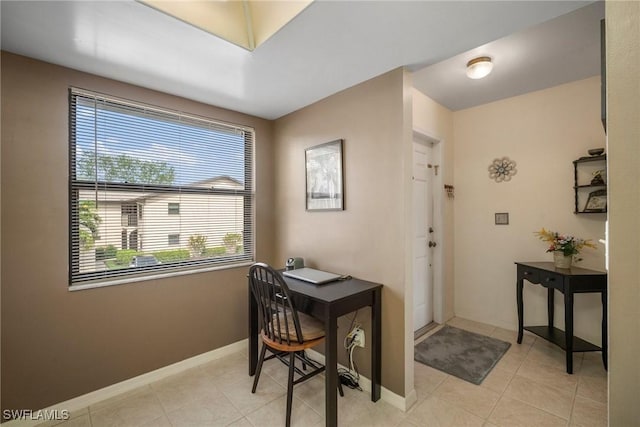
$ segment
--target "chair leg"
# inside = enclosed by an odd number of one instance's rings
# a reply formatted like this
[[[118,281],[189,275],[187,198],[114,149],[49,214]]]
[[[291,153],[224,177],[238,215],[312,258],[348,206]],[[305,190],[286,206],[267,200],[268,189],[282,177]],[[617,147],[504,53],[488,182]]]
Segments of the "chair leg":
[[[306,371],[307,366],[305,362],[307,356],[305,351],[304,350],[300,353],[302,353],[303,360],[302,365],[303,370]]]
[[[287,390],[287,397],[286,420],[286,427],[290,427],[291,423],[292,400],[293,394],[294,369],[295,357],[295,352],[291,352],[289,360],[289,370]]]
[[[263,363],[267,347],[263,342],[261,352],[255,374],[254,381],[252,389],[252,393],[255,393],[257,386]]]

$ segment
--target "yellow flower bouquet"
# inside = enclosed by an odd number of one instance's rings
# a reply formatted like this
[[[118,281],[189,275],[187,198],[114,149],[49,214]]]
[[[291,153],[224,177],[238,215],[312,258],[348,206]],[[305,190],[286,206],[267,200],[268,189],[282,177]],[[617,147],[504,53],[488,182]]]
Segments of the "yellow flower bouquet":
[[[579,254],[581,250],[585,247],[596,249],[596,245],[591,240],[587,240],[568,235],[562,234],[542,228],[540,231],[534,232],[540,240],[547,242],[550,244],[546,252],[562,252],[564,256],[570,256]]]

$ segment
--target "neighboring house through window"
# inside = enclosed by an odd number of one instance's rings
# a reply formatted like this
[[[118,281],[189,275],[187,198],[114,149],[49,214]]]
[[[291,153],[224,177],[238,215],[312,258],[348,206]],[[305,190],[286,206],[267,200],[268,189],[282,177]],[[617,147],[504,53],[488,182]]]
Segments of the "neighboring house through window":
[[[70,89],[70,246],[70,285],[75,286],[108,284],[135,275],[136,279],[146,272],[156,275],[161,271],[182,273],[220,266],[233,266],[254,261],[253,129],[225,123],[77,89]],[[139,263],[134,261],[143,257],[155,257],[158,263]],[[228,244],[231,238],[237,243],[232,247]]]

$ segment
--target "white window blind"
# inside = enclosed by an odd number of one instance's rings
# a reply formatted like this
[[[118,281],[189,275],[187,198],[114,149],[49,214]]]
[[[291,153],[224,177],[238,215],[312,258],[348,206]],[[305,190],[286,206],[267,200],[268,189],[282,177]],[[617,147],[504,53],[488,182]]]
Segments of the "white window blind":
[[[71,88],[70,93],[70,285],[76,285],[151,275],[166,272],[199,269],[214,266],[230,266],[254,260],[253,129],[120,99],[79,89]]]

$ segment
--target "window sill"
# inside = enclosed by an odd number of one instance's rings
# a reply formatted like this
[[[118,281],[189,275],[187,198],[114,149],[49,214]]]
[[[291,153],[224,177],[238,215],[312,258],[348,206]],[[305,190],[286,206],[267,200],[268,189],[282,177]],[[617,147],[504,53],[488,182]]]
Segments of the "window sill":
[[[220,266],[213,266],[194,269],[173,271],[164,273],[134,277],[129,277],[110,280],[100,281],[74,285],[69,286],[68,291],[78,291],[97,288],[120,285],[138,282],[175,277],[192,274],[237,268],[250,266],[254,263],[251,261],[244,261],[239,263]]]

